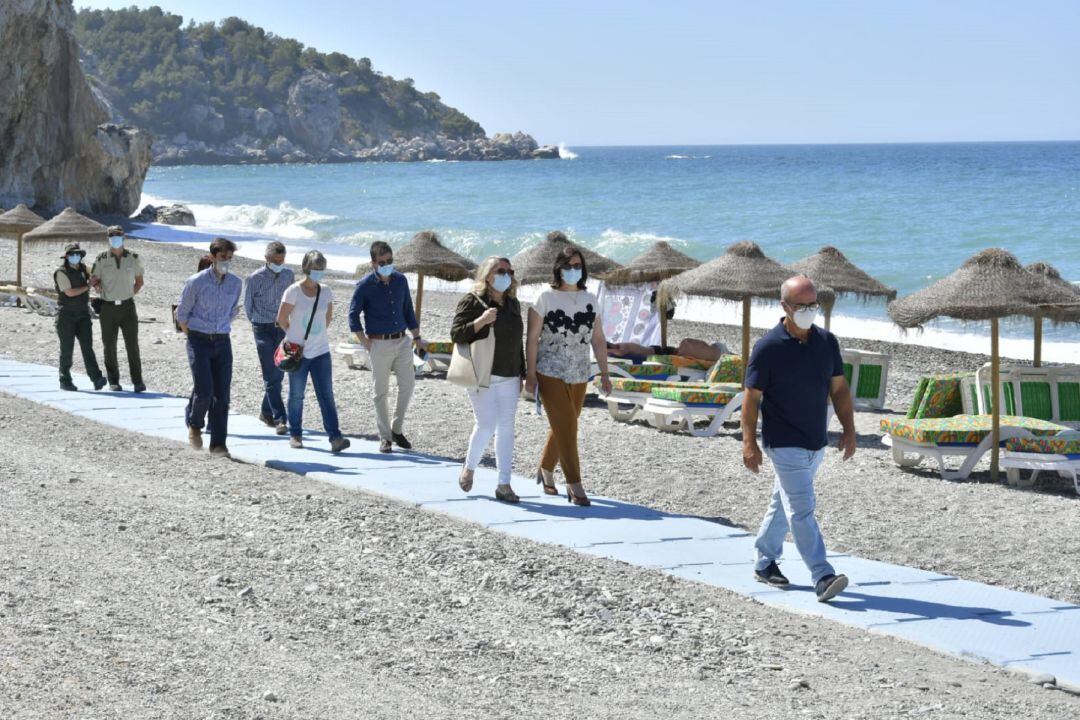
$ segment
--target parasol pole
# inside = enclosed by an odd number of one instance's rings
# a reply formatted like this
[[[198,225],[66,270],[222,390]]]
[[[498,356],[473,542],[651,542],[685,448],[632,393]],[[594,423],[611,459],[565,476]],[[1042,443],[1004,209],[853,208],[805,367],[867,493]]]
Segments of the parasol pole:
[[[1041,315],[1037,315],[1034,319],[1034,344],[1033,367],[1041,367],[1041,358],[1043,326],[1043,320]]]
[[[997,482],[999,478],[1000,411],[1000,369],[998,331],[998,318],[991,318],[991,393],[992,401],[991,462],[990,469],[992,482]]]
[[[830,329],[831,323],[831,315],[832,307],[826,307],[824,311],[824,329],[827,333]]]
[[[24,232],[21,231],[17,233],[17,267],[16,282],[20,289],[23,285],[22,278],[23,254],[24,245],[23,238]]]
[[[421,272],[417,272],[417,286],[415,308],[415,313],[418,324],[421,316],[424,282],[424,274]]]
[[[657,305],[660,318],[661,346],[667,346],[667,339],[668,335],[667,330],[667,294],[661,286],[657,291]]]
[[[750,296],[746,294],[743,298],[742,329],[742,351],[743,369],[744,377],[749,364],[750,344],[749,340],[750,322]]]

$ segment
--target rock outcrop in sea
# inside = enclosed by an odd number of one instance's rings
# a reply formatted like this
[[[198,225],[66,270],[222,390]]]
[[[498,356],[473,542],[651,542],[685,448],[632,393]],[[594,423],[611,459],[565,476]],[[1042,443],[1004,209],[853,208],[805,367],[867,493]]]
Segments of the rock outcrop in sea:
[[[146,173],[151,161],[151,138],[147,132],[109,122],[110,112],[89,84],[80,65],[78,48],[72,33],[74,11],[70,0],[0,0],[0,206],[10,207],[21,201],[45,211],[58,211],[69,205],[80,211],[99,214],[132,213],[137,207]]]

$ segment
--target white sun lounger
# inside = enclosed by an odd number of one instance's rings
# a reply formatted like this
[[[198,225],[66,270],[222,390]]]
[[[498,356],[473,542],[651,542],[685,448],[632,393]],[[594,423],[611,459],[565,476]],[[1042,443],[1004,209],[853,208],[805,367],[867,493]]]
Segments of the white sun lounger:
[[[730,419],[734,413],[740,409],[744,394],[738,391],[724,406],[701,405],[689,404],[676,401],[649,397],[640,411],[650,425],[664,432],[680,432],[684,430],[697,437],[710,437],[718,434],[724,423]],[[708,425],[702,429],[695,425],[697,420],[709,420]]]

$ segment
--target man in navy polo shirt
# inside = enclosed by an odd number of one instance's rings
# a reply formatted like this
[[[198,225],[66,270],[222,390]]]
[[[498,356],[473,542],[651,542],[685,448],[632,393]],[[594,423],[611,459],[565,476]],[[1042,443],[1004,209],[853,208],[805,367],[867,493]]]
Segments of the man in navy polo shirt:
[[[426,347],[421,338],[407,279],[393,268],[392,248],[384,241],[375,241],[370,247],[372,271],[357,282],[348,315],[350,329],[356,341],[368,349],[372,371],[374,401],[381,453],[391,453],[393,442],[406,451],[412,447],[403,433],[405,415],[415,385],[415,369],[412,361],[414,344],[422,350]],[[398,389],[396,407],[391,421],[389,410],[389,381],[391,372],[396,375]],[[361,324],[361,314],[366,325]]]
[[[776,479],[770,504],[756,539],[755,579],[769,585],[784,586],[789,583],[777,565],[789,527],[800,555],[810,571],[818,600],[825,603],[844,590],[849,582],[845,575],[837,575],[827,560],[825,545],[814,515],[815,499],[813,480],[827,445],[828,403],[830,399],[843,429],[839,444],[845,461],[851,458],[856,450],[853,404],[845,376],[838,342],[832,334],[813,325],[818,310],[817,291],[811,279],[797,275],[783,283],[780,300],[786,316],[755,345],[747,369],[742,410],[743,456],[745,466],[757,474],[763,460],[756,436],[759,408],[762,416],[762,435],[765,452],[773,463]]]

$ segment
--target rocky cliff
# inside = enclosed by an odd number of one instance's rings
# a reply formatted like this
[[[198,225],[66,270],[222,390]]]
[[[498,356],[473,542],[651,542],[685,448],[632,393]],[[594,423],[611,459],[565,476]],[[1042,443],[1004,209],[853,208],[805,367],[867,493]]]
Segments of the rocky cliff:
[[[79,53],[72,31],[75,16],[70,0],[0,0],[0,206],[9,207],[23,201],[45,211],[57,211],[68,205],[85,212],[131,214],[137,207],[145,175],[151,161],[151,139],[146,132],[108,122],[110,113],[93,92],[80,66]]]

